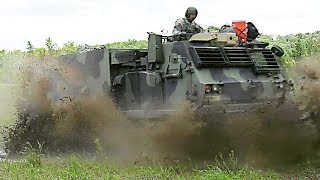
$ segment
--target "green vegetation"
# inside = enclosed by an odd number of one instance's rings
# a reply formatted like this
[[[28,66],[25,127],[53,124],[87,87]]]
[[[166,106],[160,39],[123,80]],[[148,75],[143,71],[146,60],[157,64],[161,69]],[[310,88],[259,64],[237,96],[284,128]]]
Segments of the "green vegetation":
[[[26,146],[24,153],[25,157],[19,161],[12,162],[7,160],[0,162],[0,172],[3,179],[87,179],[240,179],[280,179],[281,176],[271,171],[260,171],[245,167],[241,168],[227,167],[230,164],[229,159],[221,161],[215,165],[207,165],[203,168],[193,168],[175,163],[171,165],[164,166],[160,164],[149,163],[138,165],[121,165],[109,162],[105,157],[101,159],[100,149],[99,147],[98,140],[96,140],[97,145],[98,156],[94,158],[84,158],[78,155],[73,154],[67,157],[52,159],[48,158],[44,159],[41,153],[42,149],[42,144],[36,150],[29,145]]]
[[[62,160],[44,162],[42,166],[35,167],[25,161],[19,162],[11,162],[7,161],[0,163],[0,171],[2,178],[7,179],[240,179],[238,180],[247,179],[280,179],[280,176],[272,172],[255,171],[250,169],[243,169],[229,173],[214,166],[207,166],[207,168],[190,170],[176,167],[163,167],[159,165],[146,166],[140,165],[127,166],[111,165],[107,162],[103,163],[99,163],[94,160],[86,160],[79,158],[76,156],[72,156]]]
[[[320,30],[312,33],[298,34],[294,34],[283,36],[279,36],[275,37],[268,35],[262,35],[257,39],[260,41],[268,42],[270,47],[273,45],[277,45],[281,47],[285,52],[284,56],[279,59],[284,67],[289,67],[295,64],[300,59],[320,52]],[[0,51],[0,61],[13,55],[32,56],[38,57],[42,57],[48,55],[60,55],[64,54],[73,53],[80,51],[84,46],[75,44],[72,40],[66,43],[61,47],[58,47],[49,36],[45,41],[45,47],[34,47],[29,40],[26,44],[26,50],[20,50],[8,51],[4,50]],[[147,48],[147,40],[134,40],[129,39],[128,41],[120,42],[116,42],[104,44],[105,47],[110,48],[135,48],[140,49]],[[98,45],[94,45],[90,48],[95,48],[99,47]],[[210,28],[215,29],[215,26]]]
[[[63,44],[62,47],[58,47],[56,43],[54,43],[52,39],[50,37],[45,40],[45,46],[43,47],[35,47],[29,40],[26,44],[26,49],[24,50],[15,50],[11,51],[1,50],[0,53],[0,62],[4,60],[5,59],[7,60],[14,59],[15,56],[24,57],[32,57],[41,58],[49,55],[50,56],[57,56],[65,54],[74,53],[78,52],[84,49],[84,48],[88,48],[88,46],[78,45],[73,41],[69,41],[69,42]],[[131,40],[129,39],[128,41],[120,42],[116,42],[105,44],[104,45],[105,47],[110,48],[135,48],[140,49],[147,48],[147,41],[145,40]],[[99,45],[91,45],[93,46],[89,46],[89,48],[99,48]],[[0,68],[0,75],[1,77],[1,72],[4,69]]]
[[[4,160],[0,161],[0,169],[1,177],[5,179],[240,179],[257,179],[261,180],[266,179],[286,179],[290,178],[299,179],[309,178],[314,179],[319,179],[319,170],[311,166],[309,162],[289,171],[281,171],[281,173],[268,170],[259,170],[239,165],[236,157],[232,151],[226,159],[221,154],[217,156],[216,161],[208,165],[203,165],[200,167],[195,166],[191,167],[186,164],[183,164],[176,161],[168,165],[163,165],[152,161],[136,163],[117,163],[110,161],[103,152],[97,138],[96,141],[96,156],[85,157],[75,154],[53,158],[48,157],[44,157],[42,150],[43,144],[38,143],[38,147],[34,148],[29,144],[26,145],[22,153],[24,157],[15,161]]]
[[[273,37],[268,35],[262,35],[258,40],[264,41],[270,43],[270,46],[275,45],[277,45],[284,49],[285,54],[280,58],[281,62],[285,67],[289,67],[293,65],[297,62],[302,58],[310,56],[320,52],[320,31],[315,31],[317,32],[310,33],[300,34],[302,33],[291,35]]]
[[[259,170],[247,167],[235,168],[231,167],[226,167],[227,162],[214,163],[200,168],[194,168],[181,164],[177,163],[170,165],[164,165],[152,163],[146,164],[126,164],[126,165],[109,162],[106,158],[100,159],[100,155],[92,158],[85,158],[75,154],[64,157],[52,158],[44,158],[39,152],[41,151],[28,147],[24,158],[17,161],[13,161],[3,160],[0,164],[0,171],[2,178],[7,179],[236,179],[240,180],[245,179],[257,179],[261,180],[266,179],[286,179],[290,178],[301,179],[319,179],[319,170],[306,165],[288,172],[283,172],[279,173],[268,170]],[[221,166],[221,163],[226,165]]]
[[[117,42],[106,44],[105,46],[109,48],[133,48],[142,49],[147,48],[147,44],[148,44],[146,40],[130,40],[122,42]]]

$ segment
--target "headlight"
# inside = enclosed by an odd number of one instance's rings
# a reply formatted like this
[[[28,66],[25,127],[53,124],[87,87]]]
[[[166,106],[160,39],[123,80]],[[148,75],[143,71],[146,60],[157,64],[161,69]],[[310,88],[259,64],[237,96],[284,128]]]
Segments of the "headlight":
[[[221,94],[221,90],[222,90],[220,86],[216,84],[210,85],[212,84],[208,84],[206,85],[205,86],[205,93],[216,93]]]
[[[213,91],[218,92],[219,92],[219,88],[220,89],[218,85],[212,85],[212,87]]]
[[[205,91],[206,93],[210,93],[212,89],[212,86],[208,84],[205,86]]]

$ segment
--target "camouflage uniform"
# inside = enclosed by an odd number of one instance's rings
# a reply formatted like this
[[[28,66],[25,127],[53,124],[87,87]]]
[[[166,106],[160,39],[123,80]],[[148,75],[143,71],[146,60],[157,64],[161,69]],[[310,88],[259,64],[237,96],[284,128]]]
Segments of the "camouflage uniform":
[[[172,33],[174,34],[172,35],[177,35],[182,33],[180,32],[193,33],[199,33],[203,31],[202,27],[196,23],[194,21],[190,23],[186,18],[182,18],[177,20],[176,20],[174,28]]]

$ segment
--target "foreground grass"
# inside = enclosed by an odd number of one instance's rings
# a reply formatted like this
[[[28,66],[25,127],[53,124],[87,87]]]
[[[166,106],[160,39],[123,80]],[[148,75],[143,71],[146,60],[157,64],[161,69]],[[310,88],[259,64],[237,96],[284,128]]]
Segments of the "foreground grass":
[[[206,168],[198,169],[185,168],[177,165],[164,167],[160,165],[111,165],[106,161],[103,162],[95,160],[81,159],[75,156],[72,156],[68,158],[51,160],[31,161],[31,159],[26,158],[19,162],[5,161],[0,162],[0,174],[3,179],[280,179],[279,175],[273,172],[266,172],[255,170],[248,168],[243,168],[239,170],[227,171],[217,166],[206,166]]]
[[[144,161],[143,159],[134,163],[118,163],[109,159],[104,152],[100,144],[99,140],[95,140],[97,153],[94,157],[86,157],[74,154],[67,156],[60,156],[52,158],[46,156],[42,153],[43,149],[43,144],[38,143],[38,147],[34,147],[27,143],[21,153],[24,156],[16,160],[0,159],[0,169],[1,179],[215,179],[219,180],[226,179],[252,179],[257,179],[261,180],[266,179],[320,179],[320,172],[319,161],[310,162],[287,166],[282,166],[274,171],[266,170],[260,170],[243,166],[238,163],[237,158],[232,151],[226,159],[221,155],[216,157],[216,161],[209,165],[205,165],[202,163],[201,167],[197,166],[193,163],[180,163],[176,160],[169,165],[165,165],[148,160]]]

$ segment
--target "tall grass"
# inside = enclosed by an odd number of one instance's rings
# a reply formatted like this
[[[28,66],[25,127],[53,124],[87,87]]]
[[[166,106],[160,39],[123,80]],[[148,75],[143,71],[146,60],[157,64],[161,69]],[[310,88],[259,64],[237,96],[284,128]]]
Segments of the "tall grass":
[[[141,165],[131,164],[121,165],[107,161],[101,161],[94,158],[89,158],[74,154],[62,158],[58,157],[53,159],[48,157],[44,157],[43,152],[43,144],[39,143],[37,147],[33,147],[28,143],[27,143],[22,154],[24,159],[15,161],[6,160],[0,162],[0,171],[2,179],[240,179],[281,179],[280,175],[271,171],[261,171],[246,167],[240,167],[233,152],[228,154],[228,158],[224,159],[222,153],[219,157],[216,162],[200,168],[187,166],[179,163],[169,165],[153,164],[147,164]],[[97,150],[98,158],[101,156],[106,157],[98,139],[95,140]]]
[[[26,164],[22,162],[12,162],[8,161],[0,162],[0,171],[2,178],[7,179],[281,179],[280,175],[270,171],[265,172],[246,168],[233,171],[226,171],[214,165],[209,166],[209,165],[201,169],[193,169],[181,167],[177,169],[176,167],[155,165],[151,166],[143,165],[128,165],[124,166],[116,165],[111,165],[108,163],[100,163],[93,159],[84,159],[76,155],[73,155],[68,158],[61,159],[53,161],[44,161],[41,166],[34,166],[31,164]]]

